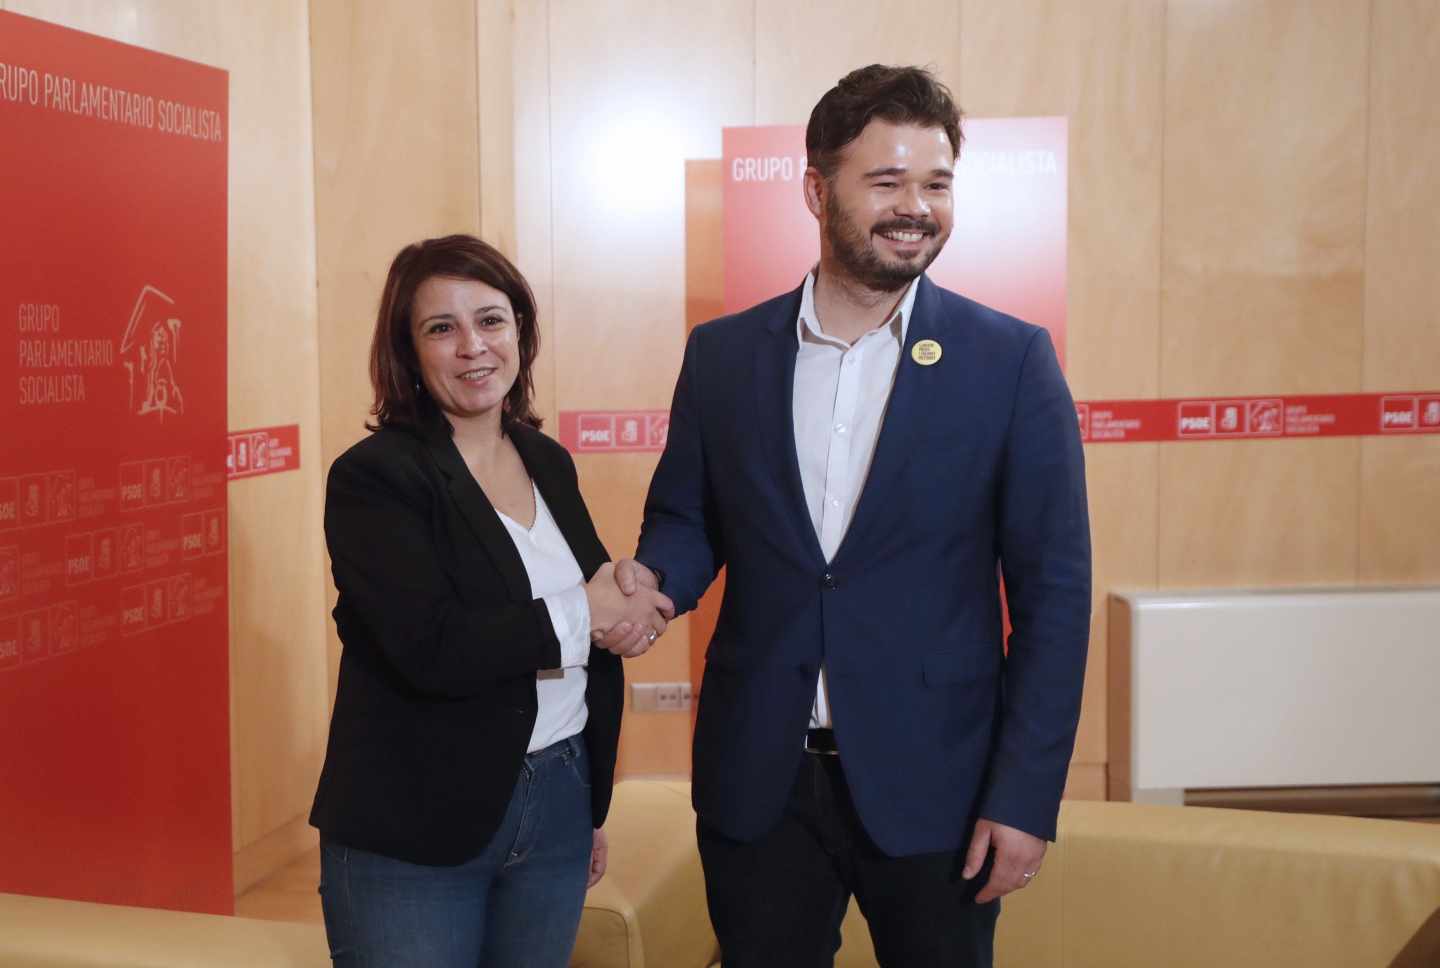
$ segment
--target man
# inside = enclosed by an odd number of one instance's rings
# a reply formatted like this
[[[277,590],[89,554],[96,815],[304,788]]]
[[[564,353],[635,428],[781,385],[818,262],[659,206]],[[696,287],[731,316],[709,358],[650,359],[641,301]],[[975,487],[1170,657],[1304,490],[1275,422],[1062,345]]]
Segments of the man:
[[[936,287],[923,275],[952,231],[954,169],[962,139],[958,112],[946,88],[924,69],[871,66],[849,74],[816,105],[807,128],[806,202],[820,225],[821,261],[798,290],[694,330],[677,384],[667,445],[651,484],[636,560],[617,567],[622,587],[660,584],[682,613],[693,608],[722,565],[728,567],[724,601],[707,655],[694,746],[694,799],[710,912],[728,968],[831,965],[849,897],[856,896],[884,966],[991,966],[998,898],[1036,877],[1055,824],[1078,719],[1089,624],[1090,555],[1083,459],[1074,407],[1046,332]],[[1001,573],[1013,628],[1007,654],[1002,640]],[[649,642],[614,632],[607,646],[642,651]]]

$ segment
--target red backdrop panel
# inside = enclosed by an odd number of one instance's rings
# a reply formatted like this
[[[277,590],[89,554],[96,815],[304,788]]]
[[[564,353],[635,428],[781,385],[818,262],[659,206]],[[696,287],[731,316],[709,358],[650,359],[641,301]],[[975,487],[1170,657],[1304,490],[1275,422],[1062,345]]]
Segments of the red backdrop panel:
[[[226,384],[227,74],[218,70],[0,12],[0,212],[0,332],[7,343],[0,360],[0,891],[224,913],[233,911],[229,776],[226,478]]]

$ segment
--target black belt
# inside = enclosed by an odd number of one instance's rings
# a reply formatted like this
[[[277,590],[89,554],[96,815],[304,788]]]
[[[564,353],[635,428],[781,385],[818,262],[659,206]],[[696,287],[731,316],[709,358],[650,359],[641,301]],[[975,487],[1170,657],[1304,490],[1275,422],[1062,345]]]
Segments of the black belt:
[[[838,756],[838,747],[836,743],[834,731],[828,728],[812,728],[807,730],[804,746],[806,752],[824,755]]]

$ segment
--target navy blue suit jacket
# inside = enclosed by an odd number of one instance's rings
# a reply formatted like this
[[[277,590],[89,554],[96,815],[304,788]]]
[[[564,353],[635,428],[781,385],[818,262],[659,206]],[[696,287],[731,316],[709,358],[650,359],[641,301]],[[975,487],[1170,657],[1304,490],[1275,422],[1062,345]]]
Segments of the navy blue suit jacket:
[[[722,565],[728,568],[724,599],[706,658],[694,745],[693,801],[703,822],[737,841],[753,841],[777,824],[795,777],[822,662],[825,667],[836,738],[858,815],[881,850],[896,856],[963,847],[978,816],[1052,839],[1078,720],[1089,630],[1090,550],[1083,458],[1076,413],[1047,332],[945,290],[922,277],[893,389],[864,489],[843,542],[830,562],[824,558],[804,501],[794,441],[792,403],[800,290],[696,328],[688,342],[673,402],[668,442],[649,489],[637,559],[664,573],[664,589],[682,612],[693,608]],[[942,359],[927,367],[914,362],[910,348],[923,339],[941,343]],[[1013,629],[1008,656],[1004,652],[998,573],[1002,569]]]

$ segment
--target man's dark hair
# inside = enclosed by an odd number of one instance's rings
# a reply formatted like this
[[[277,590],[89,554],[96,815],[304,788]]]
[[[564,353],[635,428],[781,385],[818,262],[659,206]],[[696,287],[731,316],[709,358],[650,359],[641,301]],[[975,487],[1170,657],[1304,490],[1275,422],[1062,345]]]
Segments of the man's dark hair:
[[[806,131],[807,162],[829,180],[837,169],[843,149],[858,137],[869,123],[877,118],[894,123],[943,128],[958,159],[963,140],[961,114],[948,88],[925,68],[872,65],[850,72],[822,97],[813,109]]]

